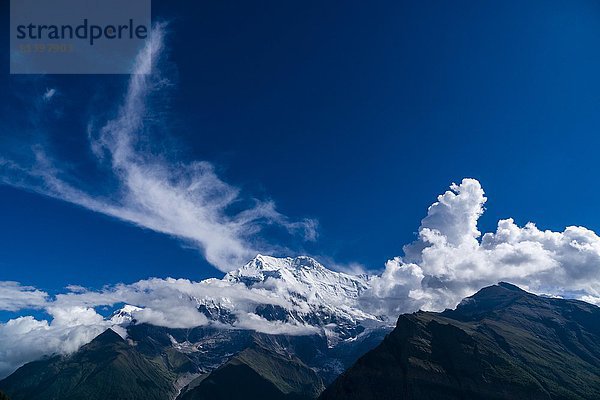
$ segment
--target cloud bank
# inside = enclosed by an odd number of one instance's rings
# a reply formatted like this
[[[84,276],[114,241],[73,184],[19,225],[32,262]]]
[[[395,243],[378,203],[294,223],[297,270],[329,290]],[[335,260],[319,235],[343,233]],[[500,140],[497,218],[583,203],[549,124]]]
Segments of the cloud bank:
[[[155,278],[128,284],[119,284],[96,291],[90,291],[78,286],[71,286],[67,292],[51,297],[47,293],[12,282],[0,282],[0,310],[15,311],[22,309],[43,309],[51,318],[39,320],[31,316],[18,317],[0,325],[0,379],[25,363],[52,354],[71,354],[109,327],[126,336],[123,326],[133,319],[137,322],[172,328],[189,328],[208,325],[225,329],[247,329],[272,334],[287,334],[294,335],[315,334],[319,331],[308,325],[267,320],[255,313],[256,305],[271,305],[304,311],[296,304],[282,298],[276,291],[263,288],[249,288],[242,284],[212,278],[197,283],[184,279],[160,279]],[[226,326],[218,321],[211,321],[198,309],[201,304],[207,305],[218,304],[225,305],[236,319],[235,323]],[[128,312],[127,316],[117,314],[105,318],[97,312],[100,308],[118,306],[123,303],[129,304],[123,308]]]
[[[168,159],[167,155],[158,155],[148,148],[147,142],[158,126],[163,136],[168,133],[166,123],[155,124],[159,118],[149,100],[171,85],[161,74],[160,65],[164,50],[165,26],[158,24],[153,30],[146,46],[137,58],[135,72],[131,77],[123,100],[115,116],[96,129],[97,122],[90,123],[88,134],[91,152],[95,158],[93,162],[116,183],[107,193],[90,193],[75,182],[61,162],[53,159],[39,146],[33,146],[35,158],[33,165],[24,166],[12,160],[0,159],[1,180],[6,184],[27,188],[148,229],[176,237],[201,250],[207,261],[222,271],[228,271],[242,264],[258,252],[271,250],[276,247],[265,245],[257,248],[256,235],[264,225],[278,226],[294,235],[299,235],[308,240],[315,240],[317,223],[313,220],[292,221],[277,211],[274,202],[242,198],[239,189],[221,180],[210,163],[203,161],[185,163]],[[239,208],[241,203],[253,203],[235,214],[230,212],[233,206]],[[53,88],[43,95],[49,101],[57,91]],[[97,191],[100,185],[95,185]]]

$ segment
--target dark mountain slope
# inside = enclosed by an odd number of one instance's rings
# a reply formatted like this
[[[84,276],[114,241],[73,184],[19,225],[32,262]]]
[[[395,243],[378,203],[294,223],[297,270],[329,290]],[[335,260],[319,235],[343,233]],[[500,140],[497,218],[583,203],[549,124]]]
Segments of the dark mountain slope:
[[[57,356],[26,364],[0,383],[0,388],[8,394],[12,400],[103,400],[107,399],[132,400],[142,399],[153,400],[169,399],[174,395],[172,382],[175,378],[160,361],[150,359],[142,355],[113,331],[109,329],[69,357]]]
[[[46,399],[148,399],[159,398],[172,399],[180,387],[199,375],[205,377],[212,372],[211,379],[221,378],[232,371],[242,370],[248,380],[265,381],[268,387],[273,387],[276,398],[283,395],[287,398],[316,398],[324,388],[323,382],[330,382],[361,355],[382,341],[385,330],[375,330],[354,340],[338,344],[335,348],[330,348],[326,338],[321,335],[296,336],[264,334],[246,330],[233,330],[202,327],[187,329],[172,329],[143,324],[133,324],[128,327],[128,342],[110,330],[106,332],[71,356],[56,356],[28,363],[0,382],[0,388],[16,400]],[[214,371],[229,361],[228,367],[241,363],[241,368]]]
[[[271,335],[248,330],[224,329],[209,327],[198,327],[187,329],[176,329],[160,327],[144,324],[128,326],[128,338],[135,342],[137,350],[150,357],[156,357],[168,351],[180,349],[185,358],[175,372],[208,373],[227,362],[232,356],[250,347],[259,346],[275,353],[292,355],[316,371],[326,384],[330,383],[340,374],[354,363],[362,355],[379,344],[391,329],[380,329],[369,331],[354,340],[342,342],[331,348],[324,335],[295,336],[291,335]],[[173,341],[179,343],[174,345]]]
[[[324,389],[323,383],[316,373],[295,357],[275,353],[259,346],[254,346],[243,351],[219,368],[209,374],[200,377],[191,383],[178,399],[183,400],[220,400],[253,399],[276,400],[315,399]]]
[[[400,317],[395,328],[379,346],[361,358],[322,394],[321,399],[486,399],[600,399],[600,308],[580,301],[544,298],[533,295],[507,283],[501,283],[484,289],[464,300],[455,310],[448,310],[442,313],[420,312]]]

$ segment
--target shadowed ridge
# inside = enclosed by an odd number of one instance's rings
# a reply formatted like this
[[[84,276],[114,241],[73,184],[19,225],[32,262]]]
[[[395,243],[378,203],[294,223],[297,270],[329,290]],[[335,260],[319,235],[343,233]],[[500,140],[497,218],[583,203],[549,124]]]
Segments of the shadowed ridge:
[[[235,356],[225,364],[208,374],[202,376],[191,382],[177,399],[182,400],[221,399],[249,399],[258,398],[266,400],[308,400],[315,399],[324,389],[322,381],[316,372],[295,357],[279,353],[264,347],[257,343],[253,344]]]
[[[362,357],[321,394],[321,400],[405,399],[430,400],[488,399],[507,400],[519,398],[546,400],[553,399],[600,399],[600,308],[580,301],[549,298],[534,295],[504,282],[480,290],[465,300],[454,310],[448,310],[442,313],[420,312],[400,316],[396,327],[379,346]]]
[[[0,381],[0,388],[8,394],[12,400],[100,400],[109,399],[132,400],[142,399],[147,400],[161,400],[172,397],[175,393],[173,385],[175,377],[167,368],[160,358],[154,359],[145,356],[139,352],[135,346],[131,346],[112,329],[108,329],[71,355],[51,357],[26,364],[6,378]]]
[[[517,286],[507,282],[501,282],[503,281],[500,282],[496,285],[506,289],[517,292],[527,293],[527,292]]]

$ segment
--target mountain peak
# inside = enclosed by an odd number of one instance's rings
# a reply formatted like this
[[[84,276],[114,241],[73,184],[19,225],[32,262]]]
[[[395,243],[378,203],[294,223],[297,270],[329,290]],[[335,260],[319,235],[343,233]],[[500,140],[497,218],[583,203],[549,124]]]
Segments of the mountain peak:
[[[478,301],[499,301],[527,295],[528,293],[517,286],[506,282],[499,282],[498,284],[485,287],[481,289],[471,296],[464,299],[461,303],[468,303],[473,300]]]
[[[401,315],[396,327],[379,346],[362,357],[321,395],[320,400],[347,399],[383,399],[394,398],[421,399],[514,399],[518,398],[543,399],[600,399],[600,309],[594,306],[588,307],[582,302],[560,299],[549,299],[526,292],[511,284],[503,282],[482,289],[454,310],[441,313],[423,312]]]
[[[353,337],[363,329],[362,322],[376,326],[385,324],[379,317],[367,313],[360,309],[358,302],[361,294],[368,289],[370,284],[368,276],[357,276],[330,270],[311,257],[304,256],[281,258],[259,255],[242,267],[226,274],[222,280],[235,285],[242,284],[248,288],[274,294],[278,300],[278,304],[270,304],[258,305],[254,311],[257,315],[270,321],[276,320],[300,326],[321,329],[332,344],[341,338]]]
[[[282,260],[287,260],[291,258],[289,257],[283,258],[279,258],[271,256],[261,255],[263,254],[258,254],[243,267],[254,266],[258,268],[266,268],[282,264]]]
[[[519,292],[526,293],[524,290],[517,286],[510,283],[501,281],[496,285],[501,287],[515,292]]]
[[[133,314],[138,311],[142,311],[142,308],[127,304],[126,303],[123,307],[115,311],[112,315],[110,321],[115,325],[127,325],[133,322],[134,320]]]
[[[299,271],[305,271],[309,272],[314,271],[336,273],[328,270],[316,260],[307,256],[300,256],[293,258],[290,257],[280,258],[258,254],[257,256],[242,267],[226,274],[224,279],[230,281],[242,282],[249,286],[259,282],[263,282],[270,278],[287,280],[291,275],[297,275]]]
[[[474,318],[480,315],[504,309],[517,300],[529,296],[534,296],[529,293],[512,284],[505,282],[499,282],[498,284],[482,288],[477,292],[471,296],[464,299],[459,303],[455,310],[446,310],[443,314],[462,319],[467,319]]]
[[[314,292],[329,286],[350,286],[359,291],[366,289],[368,277],[351,275],[341,272],[330,270],[311,257],[305,256],[278,258],[259,254],[252,260],[242,267],[226,274],[224,280],[243,283],[247,286],[263,285],[268,283],[272,286],[277,280],[281,289],[283,284],[288,289],[296,291],[302,287],[304,291]]]
[[[124,339],[117,333],[113,329],[109,328],[102,333],[94,338],[90,344],[101,345],[105,345],[117,343],[124,342]]]
[[[271,270],[283,268],[293,268],[297,269],[302,268],[310,268],[321,269],[325,267],[313,258],[308,256],[298,256],[293,258],[291,257],[280,258],[259,254],[243,267],[240,269],[250,269],[254,268],[264,270]]]

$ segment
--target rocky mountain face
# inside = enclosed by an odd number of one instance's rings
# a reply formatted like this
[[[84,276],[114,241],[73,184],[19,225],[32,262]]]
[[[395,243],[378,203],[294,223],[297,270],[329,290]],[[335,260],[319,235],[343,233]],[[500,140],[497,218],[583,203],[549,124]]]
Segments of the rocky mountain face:
[[[600,399],[600,308],[580,301],[538,297],[505,282],[483,289],[465,300],[455,309],[440,313],[420,312],[400,316],[395,328],[380,345],[362,357],[321,395],[320,399],[517,399]]]
[[[279,400],[290,399],[303,400],[316,399],[325,388],[322,381],[315,371],[307,366],[295,356],[274,353],[259,346],[254,346],[239,353],[223,365],[210,373],[197,378],[184,388],[177,400],[224,399],[252,399]]]

